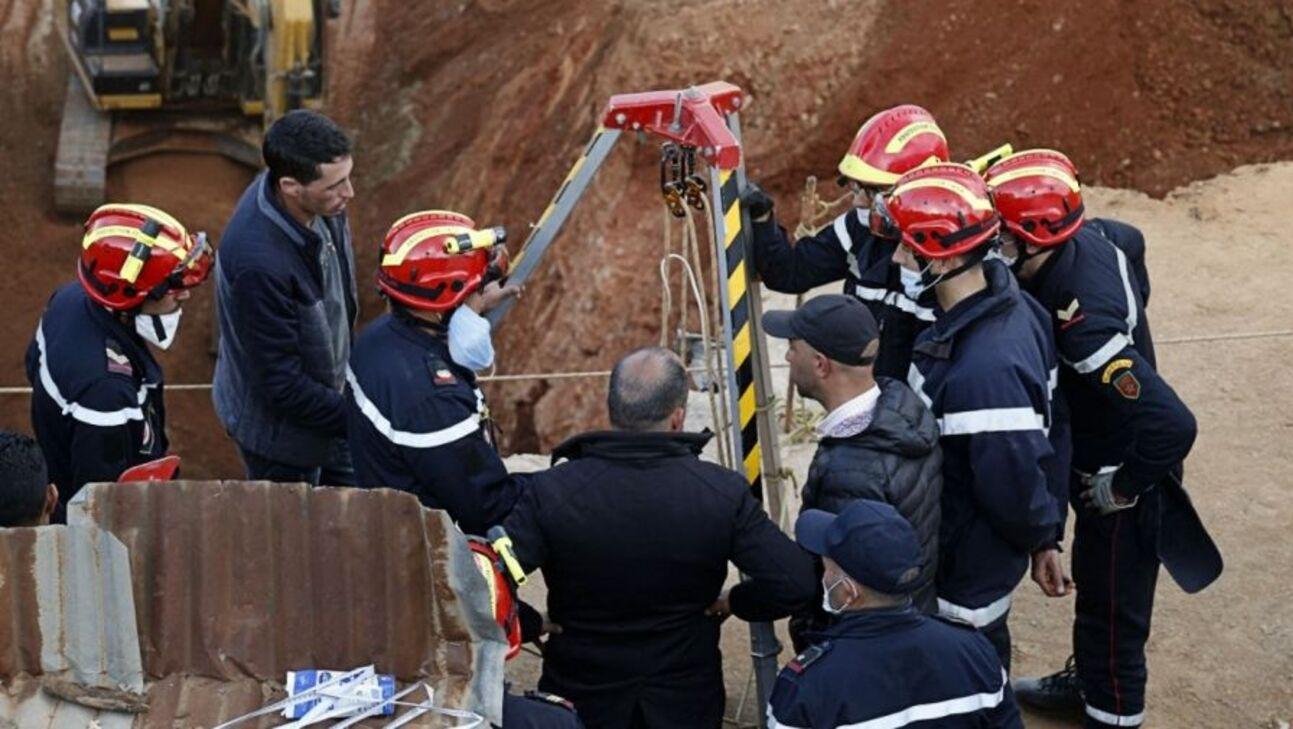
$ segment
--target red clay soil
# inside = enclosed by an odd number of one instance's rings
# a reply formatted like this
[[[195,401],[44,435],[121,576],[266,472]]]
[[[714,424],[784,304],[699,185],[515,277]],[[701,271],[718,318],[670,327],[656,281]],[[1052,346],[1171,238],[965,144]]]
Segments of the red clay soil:
[[[777,192],[789,218],[805,174],[833,179],[834,165],[861,120],[879,107],[902,102],[923,103],[939,117],[958,156],[969,157],[1004,141],[1065,149],[1092,183],[1134,187],[1156,194],[1243,163],[1293,157],[1293,13],[1288,2],[1147,0],[1135,3],[1095,0],[1060,11],[1041,1],[973,3],[968,0],[728,0],[633,2],[502,0],[450,3],[349,2],[331,29],[329,111],[355,132],[359,197],[352,208],[361,272],[373,270],[376,242],[393,219],[419,207],[449,207],[472,214],[481,224],[507,224],[518,241],[543,209],[587,139],[608,96],[618,92],[677,87],[723,78],[742,86],[753,98],[744,122],[750,172]],[[660,206],[655,187],[658,142],[626,140],[618,148],[499,334],[501,373],[605,368],[627,349],[658,338]],[[79,222],[55,217],[51,207],[51,171],[66,70],[61,46],[51,30],[49,0],[0,0],[1,195],[10,213],[3,244],[9,279],[3,289],[10,314],[0,321],[0,385],[22,385],[22,354],[49,291],[72,275]],[[219,159],[181,156],[145,160],[112,172],[109,194],[160,204],[195,228],[218,232],[249,174]],[[544,450],[573,432],[602,424],[602,381],[549,380],[492,387],[489,393],[510,450]],[[169,394],[171,434],[192,478],[235,475],[238,462],[213,417],[207,392]],[[209,290],[198,293],[174,351],[164,357],[170,382],[209,382]],[[28,429],[26,397],[6,395],[0,404],[0,427]],[[380,312],[381,304],[361,273],[366,318]]]

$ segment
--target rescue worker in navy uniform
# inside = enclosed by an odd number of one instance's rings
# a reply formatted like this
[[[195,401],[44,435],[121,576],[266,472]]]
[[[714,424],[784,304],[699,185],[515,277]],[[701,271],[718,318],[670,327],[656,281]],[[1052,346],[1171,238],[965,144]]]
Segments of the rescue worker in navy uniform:
[[[1050,597],[1066,594],[1071,585],[1058,554],[1067,486],[1061,475],[1068,470],[1067,431],[1052,402],[1056,354],[1046,314],[1032,298],[1021,293],[1008,268],[1000,260],[984,260],[995,242],[1000,224],[982,178],[965,165],[939,163],[907,173],[880,203],[880,215],[902,235],[894,261],[919,275],[924,285],[935,289],[940,313],[934,324],[917,338],[908,382],[939,420],[944,461],[941,542],[937,577],[940,613],[974,624],[993,642],[1007,671],[1010,666],[1009,612],[1012,593],[1032,559],[1034,579]]]
[[[836,727],[935,728],[1023,728],[1007,676],[991,643],[971,626],[950,618],[928,617],[914,609],[909,594],[921,570],[921,548],[913,527],[889,504],[860,498],[838,515],[816,510],[803,511],[796,524],[796,538],[802,546],[821,557],[825,565],[823,607],[840,618],[780,672],[768,705],[768,729],[832,729]]]
[[[761,319],[768,336],[789,339],[786,359],[790,366],[790,379],[804,396],[820,402],[828,413],[816,428],[820,439],[802,491],[802,508],[838,513],[857,499],[870,499],[892,504],[916,528],[922,548],[922,571],[910,587],[916,609],[929,614],[937,611],[935,578],[938,556],[942,481],[942,463],[937,422],[919,397],[903,381],[873,376],[873,365],[879,344],[878,327],[868,308],[856,299],[836,293],[811,298],[795,311],[768,311]],[[813,604],[807,612],[793,617],[790,626],[797,650],[805,647],[803,632],[827,626],[830,617]]]
[[[203,233],[192,235],[168,213],[145,205],[107,204],[94,211],[86,222],[78,266],[78,282],[64,285],[50,298],[26,354],[26,375],[33,388],[31,412],[33,428],[60,498],[54,522],[65,522],[66,505],[87,482],[114,482],[127,468],[162,457],[167,451],[163,374],[148,345],[166,349],[174,343],[184,300],[209,274],[213,257]]]
[[[1145,654],[1160,559],[1160,519],[1179,507],[1199,523],[1181,489],[1181,465],[1196,437],[1196,421],[1187,407],[1157,372],[1153,343],[1144,308],[1150,292],[1144,264],[1144,239],[1136,228],[1112,221],[1084,219],[1084,205],[1075,167],[1065,155],[1049,150],[1029,150],[1007,158],[988,170],[987,179],[1007,231],[1003,251],[1024,287],[1035,295],[1049,314],[1063,365],[1058,383],[1072,410],[1073,450],[1072,504],[1077,517],[1071,566],[1077,587],[1074,657],[1065,671],[1040,679],[1022,679],[1015,684],[1022,702],[1085,716],[1087,727],[1138,727],[1144,719]],[[1194,592],[1211,579],[1205,578],[1185,588]],[[1211,544],[1204,531],[1197,538]]]
[[[812,559],[780,531],[756,502],[743,475],[699,458],[711,434],[682,432],[689,388],[686,369],[675,354],[659,347],[633,351],[615,365],[609,384],[608,409],[614,431],[584,433],[556,447],[552,460],[568,460],[534,476],[505,525],[524,570],[542,569],[548,590],[548,612],[561,631],[547,640],[539,688],[571,699],[590,728],[720,727],[725,697],[719,639],[721,622],[729,613],[753,622],[779,619],[814,599],[816,583]],[[722,594],[730,560],[750,579]]]
[[[492,422],[475,374],[493,363],[489,321],[479,315],[516,293],[515,287],[502,287],[498,279],[507,268],[506,253],[491,230],[476,231],[473,220],[459,213],[430,210],[404,216],[389,229],[381,248],[377,284],[391,309],[368,326],[356,341],[347,373],[346,408],[350,446],[359,486],[396,488],[415,494],[425,506],[445,510],[466,533],[483,535],[488,527],[502,522],[515,503],[521,478],[509,475],[493,443]],[[472,249],[451,254],[446,245],[462,241]]]
[[[905,379],[916,335],[934,320],[933,295],[910,297],[911,285],[903,286],[906,275],[890,261],[897,241],[878,237],[870,227],[868,206],[875,194],[889,190],[902,174],[924,163],[949,161],[947,139],[928,111],[915,105],[903,105],[877,112],[862,125],[838,167],[842,178],[854,192],[854,206],[816,234],[792,242],[773,214],[773,201],[755,185],[750,185],[743,197],[752,218],[753,261],[760,278],[772,290],[787,293],[802,293],[830,282],[844,280],[843,293],[860,299],[870,308],[881,329],[880,348],[874,367],[877,376]]]

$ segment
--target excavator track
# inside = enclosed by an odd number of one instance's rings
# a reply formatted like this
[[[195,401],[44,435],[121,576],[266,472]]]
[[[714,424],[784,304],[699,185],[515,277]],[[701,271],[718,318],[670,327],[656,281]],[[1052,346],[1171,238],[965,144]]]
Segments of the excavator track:
[[[78,78],[69,73],[54,169],[54,199],[56,209],[64,213],[86,214],[105,202],[106,176],[112,133],[112,119],[110,113],[95,108],[86,95]]]

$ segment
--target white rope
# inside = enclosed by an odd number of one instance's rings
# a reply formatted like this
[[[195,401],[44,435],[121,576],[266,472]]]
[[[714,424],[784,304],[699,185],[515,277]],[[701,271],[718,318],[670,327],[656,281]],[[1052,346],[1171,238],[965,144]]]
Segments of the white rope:
[[[1159,339],[1155,341],[1155,345],[1195,344],[1220,341],[1251,340],[1288,337],[1293,335],[1293,330],[1275,330],[1262,332],[1244,332],[1227,334],[1186,336]],[[480,376],[477,381],[490,382],[532,381],[553,379],[557,380],[607,377],[611,374],[611,370],[594,370],[592,371],[561,371],[541,373],[524,373]],[[212,383],[180,383],[165,386],[166,391],[206,391],[212,389]],[[9,395],[30,395],[33,389],[28,386],[0,386],[0,396]],[[772,369],[784,369],[790,365],[783,363],[772,363],[768,366]],[[689,367],[688,372],[703,373],[707,372],[706,367]]]

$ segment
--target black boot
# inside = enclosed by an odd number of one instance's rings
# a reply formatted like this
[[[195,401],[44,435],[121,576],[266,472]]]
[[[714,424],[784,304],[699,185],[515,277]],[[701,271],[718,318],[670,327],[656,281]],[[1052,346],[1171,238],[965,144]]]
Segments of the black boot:
[[[1014,692],[1019,703],[1038,709],[1050,712],[1070,714],[1080,718],[1084,713],[1084,701],[1076,670],[1074,656],[1069,656],[1064,669],[1054,674],[1039,678],[1020,678],[1011,682]]]

